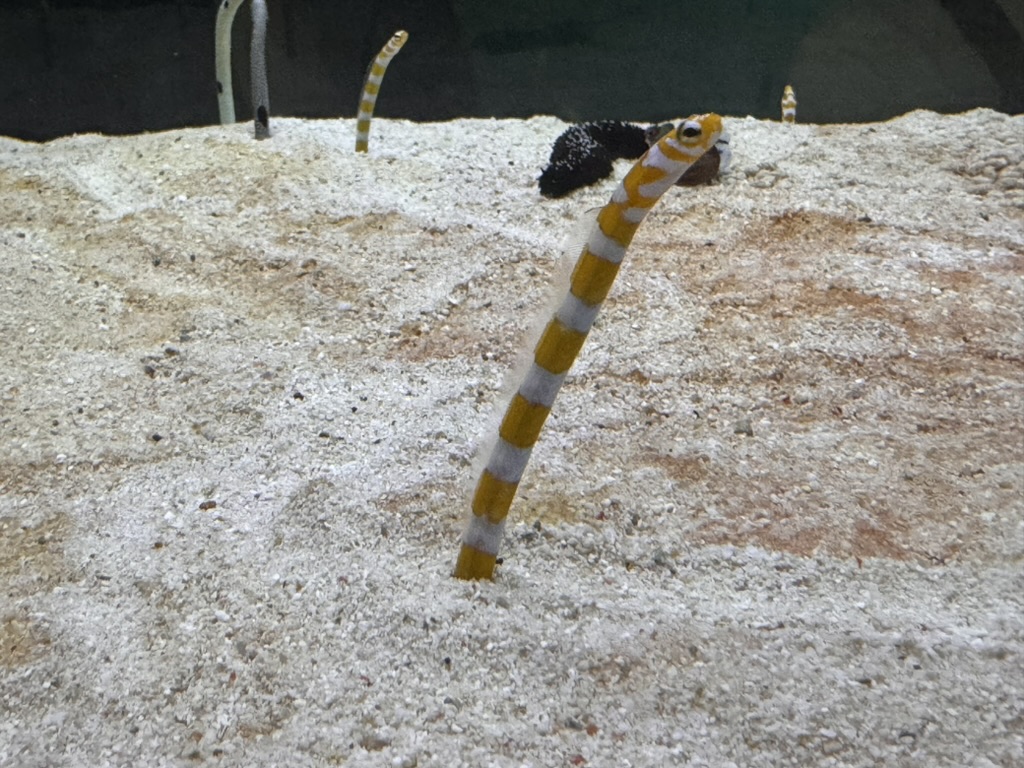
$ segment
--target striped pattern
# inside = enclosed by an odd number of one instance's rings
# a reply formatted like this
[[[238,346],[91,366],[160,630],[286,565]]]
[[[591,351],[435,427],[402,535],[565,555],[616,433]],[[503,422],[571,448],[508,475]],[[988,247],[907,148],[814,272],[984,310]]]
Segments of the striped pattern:
[[[367,152],[370,126],[372,117],[382,80],[387,67],[391,60],[399,51],[408,39],[408,33],[403,30],[398,30],[385,45],[370,66],[366,76],[359,105],[357,120],[356,152]]]
[[[781,102],[782,118],[782,122],[787,123],[795,123],[796,119],[796,111],[797,103],[794,91],[791,85],[786,84]]]
[[[658,141],[635,164],[612,195],[611,201],[602,209],[572,272],[568,293],[546,325],[534,349],[534,361],[510,402],[500,425],[498,437],[476,487],[471,504],[472,515],[464,536],[454,576],[465,579],[492,578],[508,511],[536,441],[566,375],[577,356],[608,293],[635,232],[653,205],[718,139],[722,132],[722,120],[716,113],[690,117]]]

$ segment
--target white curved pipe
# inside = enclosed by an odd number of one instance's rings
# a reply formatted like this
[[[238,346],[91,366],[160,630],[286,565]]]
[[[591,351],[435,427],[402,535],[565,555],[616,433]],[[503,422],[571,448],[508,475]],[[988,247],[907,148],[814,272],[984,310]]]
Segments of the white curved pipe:
[[[230,124],[235,122],[231,68],[231,30],[235,14],[243,0],[220,0],[218,8],[215,31],[215,52],[216,82],[218,93],[218,101],[220,120],[221,124]]]

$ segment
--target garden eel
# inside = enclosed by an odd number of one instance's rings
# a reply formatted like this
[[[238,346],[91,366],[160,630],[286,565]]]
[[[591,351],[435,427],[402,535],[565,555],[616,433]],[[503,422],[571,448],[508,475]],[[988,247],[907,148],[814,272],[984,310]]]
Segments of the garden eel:
[[[234,18],[237,11],[243,0],[222,0],[218,7],[215,31],[215,55],[216,79],[220,122],[223,125],[235,123],[231,66],[231,31]]]
[[[470,520],[463,537],[454,575],[462,579],[490,579],[493,575],[507,514],[535,443],[567,373],[578,354],[609,291],[634,234],[654,204],[720,138],[723,122],[718,114],[693,115],[661,138],[636,162],[613,193],[610,202],[601,209],[572,271],[568,292],[544,328],[534,349],[533,361],[506,408],[496,440],[472,496]]]
[[[797,103],[794,91],[791,85],[786,85],[783,94],[781,102],[782,118],[782,122],[787,123],[796,123],[796,111]]]
[[[269,92],[267,75],[266,54],[267,9],[265,0],[252,0],[251,6],[253,29],[250,50],[252,101],[254,113],[254,131],[256,140],[270,138],[269,122]]]
[[[399,30],[389,39],[368,68],[361,95],[357,117],[357,132],[355,148],[355,152],[367,152],[370,125],[376,101],[384,74],[389,63],[402,47],[408,39],[408,33],[403,30]]]

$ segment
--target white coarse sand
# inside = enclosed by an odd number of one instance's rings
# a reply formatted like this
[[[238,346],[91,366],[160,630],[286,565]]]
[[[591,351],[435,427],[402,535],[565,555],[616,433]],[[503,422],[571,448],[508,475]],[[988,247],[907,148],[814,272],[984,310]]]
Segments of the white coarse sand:
[[[273,118],[274,137],[256,143],[249,123],[124,137],[76,136],[37,145],[0,138],[0,766],[15,768],[133,766],[648,767],[671,766],[1024,766],[1024,119],[981,109],[958,116],[918,111],[882,124],[811,125],[728,118],[734,166],[711,186],[670,189],[639,230],[612,292],[546,424],[512,509],[495,581],[469,584],[451,576],[480,456],[523,360],[525,335],[558,294],[581,229],[627,171],[557,201],[540,198],[535,181],[565,123],[549,117],[422,124],[376,119],[367,156],[354,154],[354,121]]]

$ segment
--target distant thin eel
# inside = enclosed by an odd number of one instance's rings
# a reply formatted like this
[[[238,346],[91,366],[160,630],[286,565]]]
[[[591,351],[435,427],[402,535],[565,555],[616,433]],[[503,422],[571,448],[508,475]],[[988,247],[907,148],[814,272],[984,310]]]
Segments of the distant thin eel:
[[[782,122],[787,123],[795,123],[796,119],[796,111],[797,103],[794,91],[791,85],[786,84],[781,102],[782,118]]]
[[[231,29],[235,15],[243,0],[221,0],[218,9],[215,32],[215,54],[216,80],[220,121],[222,125],[231,124],[235,122],[231,66]]]
[[[489,579],[493,575],[507,513],[540,432],[567,373],[576,358],[609,291],[634,234],[655,202],[718,140],[722,132],[722,119],[714,113],[692,116],[651,146],[630,170],[599,214],[572,272],[568,293],[545,327],[534,349],[533,363],[506,408],[494,446],[479,479],[471,503],[472,514],[463,539],[454,575],[463,579]]]
[[[252,97],[254,113],[254,131],[256,140],[270,138],[269,119],[269,93],[266,60],[266,34],[268,14],[265,0],[252,0],[251,6],[253,29],[250,50]]]
[[[399,29],[384,46],[369,67],[363,86],[357,117],[357,134],[355,148],[356,152],[367,152],[370,125],[376,101],[384,74],[389,63],[402,47],[408,39],[408,32]]]

